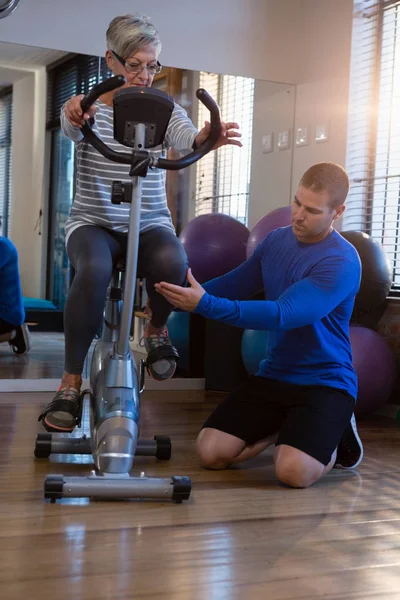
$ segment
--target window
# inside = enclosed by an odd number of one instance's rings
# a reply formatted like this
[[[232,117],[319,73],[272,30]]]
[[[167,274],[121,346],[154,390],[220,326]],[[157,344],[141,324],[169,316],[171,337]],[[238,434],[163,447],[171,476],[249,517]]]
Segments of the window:
[[[393,294],[400,294],[400,66],[400,0],[359,0],[355,2],[350,88],[347,168],[351,181],[351,189],[343,222],[343,230],[359,230],[367,233],[383,245],[391,262],[393,270]]]
[[[254,94],[254,80],[249,78],[200,72],[200,87],[206,89],[219,105],[221,117],[225,122],[232,121],[239,123],[242,136],[241,141],[244,146],[240,149],[231,146],[224,147],[215,152],[211,152],[197,163],[196,178],[195,216],[215,212],[225,213],[247,224],[250,177],[252,134]],[[209,111],[200,102],[197,127],[201,129],[209,118]]]
[[[7,237],[9,230],[9,222],[11,203],[11,154],[12,132],[12,88],[8,88],[0,91],[0,171],[1,175],[0,180],[0,235]]]
[[[60,113],[63,105],[72,95],[85,94],[97,83],[110,75],[104,59],[97,57],[82,55],[78,55],[49,70],[49,82],[47,128],[51,139],[51,168],[49,210],[49,233],[47,291],[47,296],[61,311],[64,306],[70,283],[70,271],[68,258],[65,247],[65,224],[68,218],[74,195],[74,189],[75,145],[62,132],[60,128]]]

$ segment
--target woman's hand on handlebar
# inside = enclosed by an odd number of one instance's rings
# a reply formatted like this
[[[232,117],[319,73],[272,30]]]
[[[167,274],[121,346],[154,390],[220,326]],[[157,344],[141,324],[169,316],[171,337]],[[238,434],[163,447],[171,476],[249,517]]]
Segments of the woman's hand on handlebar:
[[[234,145],[242,147],[242,143],[238,140],[232,138],[238,138],[242,136],[238,131],[234,131],[239,129],[239,125],[237,123],[231,122],[226,123],[221,120],[221,133],[219,138],[214,145],[213,150],[215,150],[225,145]],[[197,149],[208,137],[210,133],[211,129],[210,122],[206,121],[204,126],[199,132],[195,139]]]
[[[85,123],[86,121],[94,116],[96,111],[96,108],[93,104],[83,115],[81,107],[81,102],[85,95],[81,94],[81,95],[71,97],[71,98],[66,104],[64,109],[65,115],[70,123],[75,127],[81,128]]]

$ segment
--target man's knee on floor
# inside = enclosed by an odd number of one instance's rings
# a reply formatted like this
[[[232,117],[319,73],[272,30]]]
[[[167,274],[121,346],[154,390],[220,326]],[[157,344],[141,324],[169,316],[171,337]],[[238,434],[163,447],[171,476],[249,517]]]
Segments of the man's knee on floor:
[[[279,463],[275,468],[275,472],[276,476],[280,482],[290,487],[297,488],[305,488],[309,487],[313,484],[320,478],[320,474],[305,469],[298,466],[282,464]]]
[[[229,467],[236,455],[240,454],[240,449],[236,448],[234,444],[230,443],[229,439],[225,439],[228,434],[209,428],[208,428],[201,431],[196,441],[196,452],[202,468],[220,470]]]
[[[308,488],[321,478],[324,473],[324,466],[315,459],[309,456],[304,453],[293,448],[286,448],[278,446],[275,459],[275,475],[280,482],[290,487],[297,488]]]

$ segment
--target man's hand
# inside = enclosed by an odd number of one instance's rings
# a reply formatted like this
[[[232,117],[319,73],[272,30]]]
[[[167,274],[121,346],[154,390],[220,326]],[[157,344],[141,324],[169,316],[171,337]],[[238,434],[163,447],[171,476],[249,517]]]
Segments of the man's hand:
[[[232,122],[226,123],[221,121],[221,133],[213,148],[215,150],[222,146],[227,145],[234,145],[242,147],[242,143],[238,140],[233,139],[231,138],[241,137],[241,134],[234,129],[239,129],[239,124]],[[206,121],[204,126],[197,135],[195,139],[196,147],[199,147],[208,137],[211,131],[211,127],[210,122]]]
[[[168,302],[175,307],[188,312],[194,311],[198,305],[201,298],[205,293],[205,291],[200,284],[196,281],[191,272],[191,269],[188,269],[187,278],[190,287],[184,287],[164,282],[156,283],[155,286],[157,292],[164,296]]]

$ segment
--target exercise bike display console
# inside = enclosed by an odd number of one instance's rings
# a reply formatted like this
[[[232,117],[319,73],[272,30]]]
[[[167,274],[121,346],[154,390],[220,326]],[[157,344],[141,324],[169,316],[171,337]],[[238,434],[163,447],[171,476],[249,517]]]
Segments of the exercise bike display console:
[[[153,440],[139,440],[140,396],[144,388],[145,372],[145,361],[140,361],[139,371],[129,344],[136,284],[140,221],[142,179],[151,168],[178,170],[190,166],[212,150],[220,134],[221,126],[218,106],[204,89],[197,90],[197,98],[210,110],[211,132],[206,141],[192,152],[177,160],[153,157],[147,150],[163,143],[174,106],[174,100],[159,90],[137,87],[119,89],[114,95],[114,138],[132,151],[128,152],[117,152],[105,144],[92,129],[94,119],[89,120],[81,129],[85,139],[107,159],[130,166],[130,182],[112,181],[112,203],[130,202],[130,211],[126,263],[121,267],[120,263],[114,269],[105,304],[102,334],[93,351],[90,373],[90,389],[86,395],[90,397],[90,438],[84,436],[80,438],[63,434],[43,433],[36,435],[35,458],[47,458],[54,454],[92,454],[95,469],[90,476],[69,477],[57,474],[47,475],[44,484],[44,497],[53,501],[66,497],[169,499],[179,503],[189,498],[191,491],[190,477],[173,476],[166,478],[147,477],[143,474],[134,478],[131,473],[135,456],[153,456],[161,460],[168,460],[171,455],[171,442],[169,436],[155,436]],[[116,76],[98,84],[82,99],[81,106],[84,113],[101,96],[122,86],[125,82],[125,77]],[[83,405],[75,425],[81,426]]]

